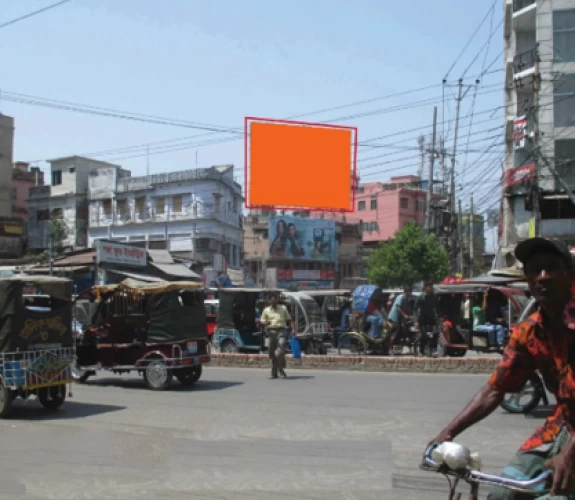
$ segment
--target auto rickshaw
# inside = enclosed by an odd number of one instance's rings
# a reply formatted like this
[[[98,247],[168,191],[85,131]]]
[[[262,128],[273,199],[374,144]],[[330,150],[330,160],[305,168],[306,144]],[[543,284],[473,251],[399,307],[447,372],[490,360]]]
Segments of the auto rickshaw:
[[[72,280],[57,277],[16,275],[8,278],[0,279],[0,417],[6,417],[10,412],[14,398],[19,397],[26,400],[33,394],[45,408],[52,410],[59,408],[66,400],[66,385],[72,383],[71,368],[74,358],[74,351],[72,325],[72,302],[73,284]],[[25,299],[23,292],[31,287],[42,292],[44,300],[41,305]]]
[[[246,288],[222,288],[219,292],[219,305],[217,323],[213,337],[213,342],[216,349],[223,353],[256,352],[260,353],[266,350],[266,336],[259,324],[259,319],[268,302],[269,296],[272,292],[280,293],[280,302],[285,303],[285,297],[281,297],[282,291],[278,289]]]
[[[314,299],[318,305],[320,309],[322,320],[328,324],[328,331],[323,340],[324,344],[331,344],[337,348],[337,339],[334,333],[336,329],[349,331],[349,319],[351,311],[352,291],[345,289],[337,290],[311,290],[303,292]]]
[[[485,283],[461,283],[449,285],[438,285],[434,288],[439,297],[439,307],[443,316],[438,345],[438,355],[462,357],[466,354],[467,350],[472,350],[478,352],[502,352],[503,346],[490,345],[489,340],[489,335],[474,328],[473,321],[473,308],[481,307],[484,293],[489,292],[497,296],[507,305],[506,330],[507,336],[511,326],[517,319],[528,303],[528,298],[520,288],[507,286],[495,286]],[[464,318],[463,308],[467,295],[469,299],[469,319]]]
[[[283,292],[290,306],[290,312],[296,328],[295,336],[299,341],[303,352],[307,354],[316,354],[323,355],[327,354],[326,340],[329,334],[329,324],[327,320],[315,299],[317,291],[307,291],[303,292]]]
[[[203,284],[194,282],[161,282],[150,284],[131,279],[127,279],[118,285],[96,286],[80,294],[77,300],[89,299],[92,307],[92,318],[89,325],[85,325],[85,331],[76,341],[76,358],[73,368],[74,379],[78,382],[84,382],[100,368],[116,374],[128,373],[135,370],[142,375],[147,386],[153,390],[165,390],[171,383],[174,376],[184,385],[191,386],[201,378],[203,365],[210,361],[211,352],[207,331]]]

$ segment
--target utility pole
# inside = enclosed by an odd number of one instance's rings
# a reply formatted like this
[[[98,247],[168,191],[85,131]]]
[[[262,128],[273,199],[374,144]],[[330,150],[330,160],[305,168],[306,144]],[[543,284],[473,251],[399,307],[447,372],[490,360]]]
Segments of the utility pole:
[[[53,272],[54,254],[54,235],[52,229],[50,232],[50,239],[49,260],[49,272],[50,276],[53,276]]]
[[[444,137],[445,136],[441,135],[439,141],[439,151],[441,168],[442,178],[442,194],[445,195],[447,190],[446,184],[448,177],[446,169],[445,158],[445,142]]]
[[[455,174],[456,156],[459,127],[460,107],[462,99],[463,80],[461,78],[458,83],[458,90],[456,104],[456,112],[454,134],[453,147],[451,161],[450,184],[450,206],[452,217],[451,244],[450,246],[451,250],[451,264],[453,270],[456,266],[456,254],[455,250],[457,243],[457,223],[454,216],[455,212]],[[455,227],[452,225],[455,221]]]
[[[463,239],[461,229],[463,227],[462,220],[462,203],[460,199],[458,202],[459,206],[458,207],[458,218],[456,238],[458,235],[459,253],[459,266],[462,277],[464,276],[464,254]],[[453,240],[455,241],[455,237]]]
[[[539,202],[539,157],[541,153],[539,141],[539,119],[538,115],[539,111],[539,96],[540,84],[539,61],[538,47],[536,47],[533,80],[533,92],[532,113],[533,151],[536,153],[533,155],[534,163],[534,174],[535,186],[534,193],[532,190],[533,200],[534,228],[535,236],[539,236],[539,230],[540,211]],[[570,190],[567,191],[569,194]]]
[[[420,166],[418,171],[418,175],[420,178],[423,176],[423,172],[425,163],[425,157],[426,153],[425,148],[425,137],[424,135],[420,135],[418,139],[418,143],[420,154]]]
[[[429,152],[430,153],[429,172],[428,191],[426,209],[426,221],[425,225],[426,233],[429,234],[432,226],[432,202],[434,182],[434,172],[435,150],[436,142],[437,120],[437,106],[434,107],[433,119],[432,140]]]
[[[469,276],[473,278],[474,270],[474,212],[473,197],[473,193],[470,198],[470,202],[469,225],[470,229],[469,242],[470,265]]]

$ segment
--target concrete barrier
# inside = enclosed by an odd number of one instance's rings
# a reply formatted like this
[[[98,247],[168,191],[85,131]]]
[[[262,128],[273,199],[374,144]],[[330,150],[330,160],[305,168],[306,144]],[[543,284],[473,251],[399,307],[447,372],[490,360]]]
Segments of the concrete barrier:
[[[343,371],[388,372],[441,373],[465,373],[474,374],[491,373],[499,362],[499,358],[487,357],[465,358],[419,358],[403,356],[399,357],[387,357],[343,355],[339,356],[327,355],[305,355],[298,360],[286,355],[287,369],[305,369]],[[246,368],[270,368],[270,361],[267,355],[259,354],[227,354],[217,353],[212,355],[211,366]]]

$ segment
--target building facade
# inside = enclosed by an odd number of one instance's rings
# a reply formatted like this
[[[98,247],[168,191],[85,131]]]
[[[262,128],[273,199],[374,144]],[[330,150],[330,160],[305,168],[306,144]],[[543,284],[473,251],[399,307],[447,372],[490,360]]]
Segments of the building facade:
[[[0,217],[11,217],[12,213],[12,208],[13,194],[11,181],[12,177],[13,152],[14,136],[14,118],[4,115],[0,113],[0,178],[5,180],[0,185]]]
[[[121,168],[116,165],[76,156],[50,160],[50,185],[32,187],[29,191],[28,249],[35,251],[50,249],[51,233],[51,221],[55,219],[60,220],[67,230],[67,236],[61,245],[67,250],[85,249],[88,245],[88,187],[91,174],[101,168]]]
[[[244,281],[246,286],[264,286],[298,290],[313,289],[335,289],[346,278],[363,276],[364,272],[362,249],[362,232],[359,224],[346,223],[327,218],[313,218],[304,213],[289,215],[272,211],[254,211],[244,218]],[[275,245],[281,246],[281,233],[282,222],[286,237],[283,250]]]
[[[31,187],[44,186],[44,174],[40,168],[36,167],[30,168],[29,164],[25,162],[17,162],[13,164],[12,175],[12,187],[13,191],[12,202],[12,216],[18,219],[22,222],[23,232],[25,239],[24,243],[27,247],[27,237],[29,213],[29,192]]]
[[[152,250],[167,250],[173,255],[190,261],[196,265],[198,270],[209,268],[221,272],[229,268],[241,268],[243,256],[243,237],[241,212],[243,201],[241,186],[233,180],[233,165],[228,165],[137,177],[131,177],[128,172],[117,167],[103,168],[93,172],[89,181],[89,245],[93,246],[95,240],[102,239],[133,244]]]
[[[505,5],[504,34],[505,46],[506,161],[502,202],[502,218],[500,248],[501,264],[509,266],[514,264],[513,251],[517,243],[534,235],[563,239],[571,245],[575,244],[575,204],[571,202],[570,195],[575,186],[575,0],[506,0]]]

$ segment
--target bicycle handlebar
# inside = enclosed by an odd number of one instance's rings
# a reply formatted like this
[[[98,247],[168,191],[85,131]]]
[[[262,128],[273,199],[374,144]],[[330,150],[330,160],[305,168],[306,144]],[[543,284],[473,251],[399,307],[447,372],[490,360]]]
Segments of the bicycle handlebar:
[[[492,486],[498,486],[515,492],[544,494],[550,492],[551,489],[535,490],[536,487],[546,483],[549,478],[552,477],[552,471],[548,470],[544,471],[539,475],[532,479],[523,481],[515,480],[497,475],[484,473],[479,471],[467,470],[459,471],[449,470],[450,473],[462,478],[470,483],[481,484]],[[437,472],[442,468],[442,464],[437,464],[431,457],[431,453],[437,445],[432,443],[426,450],[423,457],[423,463],[426,468],[434,470]]]

